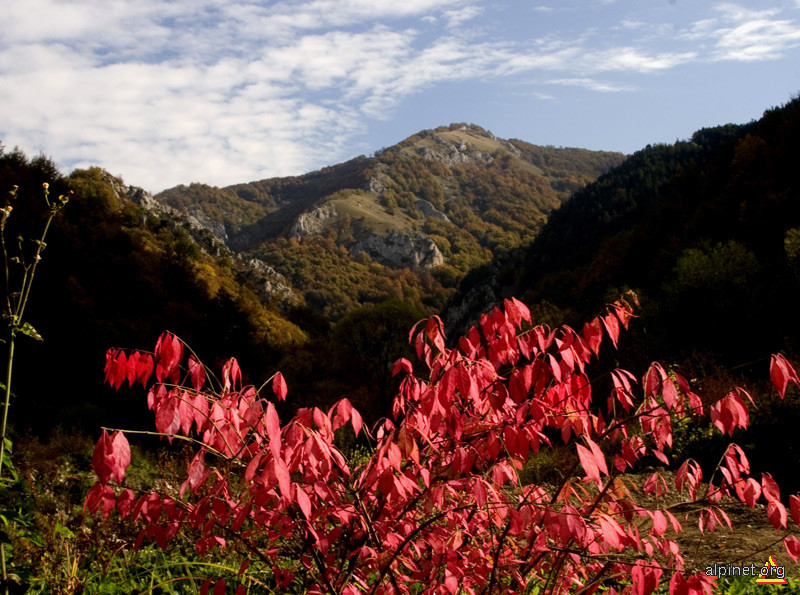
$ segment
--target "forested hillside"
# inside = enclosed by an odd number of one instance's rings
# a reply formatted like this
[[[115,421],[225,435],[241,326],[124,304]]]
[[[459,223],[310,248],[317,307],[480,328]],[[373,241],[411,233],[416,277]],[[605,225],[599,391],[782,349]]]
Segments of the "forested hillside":
[[[688,141],[646,147],[582,190],[552,216],[533,244],[471,272],[443,317],[457,329],[506,296],[515,295],[529,304],[540,322],[577,324],[628,289],[634,289],[642,304],[631,336],[621,346],[618,365],[643,370],[653,358],[670,362],[687,377],[703,379],[708,390],[723,378],[733,376],[743,381],[763,377],[769,354],[780,350],[796,358],[800,345],[800,187],[795,173],[800,153],[800,98],[769,111],[757,122],[698,130]],[[795,426],[800,422],[796,399],[791,403],[762,401],[753,414],[756,424],[749,437],[759,465],[771,460],[785,462],[787,479],[794,476],[800,448]],[[693,427],[690,442],[705,434],[703,428]]]
[[[424,312],[439,311],[467,271],[534,239],[550,213],[576,190],[624,159],[617,153],[535,146],[518,140],[506,141],[475,125],[455,124],[419,133],[368,158],[362,157],[303,176],[265,180],[218,189],[196,184],[176,187],[157,195],[159,200],[197,219],[236,252],[259,257],[287,277],[312,308],[336,321],[352,308],[398,297]]]
[[[707,348],[736,359],[781,341],[780,347],[795,349],[799,323],[794,305],[798,296],[798,236],[800,229],[800,189],[793,173],[800,151],[800,101],[794,100],[785,106],[768,111],[759,122],[699,130],[690,140],[668,145],[648,146],[579,192],[553,216],[532,245],[494,263],[500,286],[532,303],[546,302],[559,308],[567,319],[584,316],[627,287],[636,289],[645,304],[645,314],[653,332],[666,330],[664,350]],[[465,294],[477,285],[484,272],[476,271],[462,289]]]
[[[17,428],[49,428],[57,424],[93,426],[131,420],[138,410],[140,420],[148,418],[137,397],[115,396],[112,402],[101,384],[106,349],[112,345],[146,345],[166,329],[172,329],[193,342],[206,357],[221,358],[234,353],[256,369],[278,362],[283,353],[306,342],[308,334],[275,308],[261,302],[255,286],[247,281],[242,263],[204,231],[135,203],[121,181],[96,168],[75,171],[68,177],[62,176],[45,156],[29,160],[21,153],[15,151],[0,155],[0,183],[5,190],[19,186],[5,232],[10,260],[19,257],[16,238],[21,238],[22,256],[30,258],[32,245],[39,236],[46,209],[41,184],[49,182],[51,196],[72,192],[69,203],[54,219],[30,297],[29,320],[45,340],[37,342],[26,337],[16,352],[15,373],[29,381],[15,385],[14,417]],[[10,261],[10,291],[18,291],[22,270],[19,262]]]

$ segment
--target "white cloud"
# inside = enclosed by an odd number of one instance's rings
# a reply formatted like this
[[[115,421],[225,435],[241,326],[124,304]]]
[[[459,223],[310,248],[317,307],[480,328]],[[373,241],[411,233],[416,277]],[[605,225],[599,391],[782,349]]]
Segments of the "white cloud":
[[[584,87],[593,91],[606,93],[611,92],[631,91],[633,88],[630,86],[616,85],[616,84],[599,81],[591,78],[570,78],[566,79],[553,79],[546,82],[555,85]]]
[[[98,164],[150,190],[193,181],[223,184],[306,171],[347,158],[351,140],[366,130],[372,120],[389,118],[399,103],[424,89],[451,81],[523,81],[547,76],[551,85],[580,87],[601,93],[630,91],[637,86],[607,81],[613,74],[642,75],[674,69],[691,61],[772,59],[800,44],[800,27],[778,10],[752,11],[735,4],[723,4],[678,28],[643,21],[642,14],[620,18],[608,32],[591,23],[510,39],[488,24],[494,6],[482,0],[287,0],[280,2],[209,0],[104,0],[100,9],[96,0],[6,0],[0,31],[0,136],[6,145],[20,144],[29,151],[45,150],[68,167]],[[551,12],[549,6],[534,6],[534,12]]]
[[[634,47],[618,47],[597,53],[587,58],[586,62],[593,71],[605,71],[609,70],[622,71],[632,71],[644,73],[653,71],[670,69],[692,60],[698,55],[694,52],[647,54]]]
[[[734,27],[720,30],[715,54],[716,58],[722,60],[757,61],[780,57],[786,50],[800,46],[800,26],[791,21],[782,20],[754,19],[741,23]]]
[[[476,6],[467,6],[456,9],[444,11],[444,16],[447,21],[448,28],[455,28],[459,27],[463,24],[474,19],[483,12],[482,9]]]
[[[715,16],[697,21],[680,36],[688,41],[706,42],[709,48],[708,59],[719,61],[736,61],[747,62],[767,60],[779,58],[787,51],[800,46],[800,25],[792,20],[777,17],[783,13],[780,9],[754,10],[732,3],[725,3],[714,6]]]

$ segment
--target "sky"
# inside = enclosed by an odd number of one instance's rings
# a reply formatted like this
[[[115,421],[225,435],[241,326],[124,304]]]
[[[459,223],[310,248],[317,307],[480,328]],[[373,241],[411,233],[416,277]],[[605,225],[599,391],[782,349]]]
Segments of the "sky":
[[[230,0],[4,0],[0,25],[0,140],[7,151],[17,146],[30,156],[44,152],[66,173],[95,164],[150,192],[196,182],[218,186],[309,172],[390,146],[423,129],[459,122],[476,123],[503,138],[517,138],[536,144],[632,152],[651,144],[687,139],[698,128],[756,120],[767,109],[784,104],[800,92],[800,0],[719,2],[698,0],[310,0],[237,2]]]

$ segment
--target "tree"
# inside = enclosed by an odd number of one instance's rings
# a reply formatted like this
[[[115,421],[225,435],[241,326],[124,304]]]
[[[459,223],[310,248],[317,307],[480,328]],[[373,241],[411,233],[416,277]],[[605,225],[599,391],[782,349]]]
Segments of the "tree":
[[[351,365],[356,375],[366,381],[377,401],[377,409],[382,416],[391,411],[391,400],[390,389],[392,382],[391,368],[395,361],[401,357],[410,356],[408,342],[408,330],[421,316],[418,310],[411,305],[396,299],[392,299],[373,306],[365,306],[351,311],[342,318],[334,328],[334,344],[341,348],[351,359]]]
[[[227,361],[217,382],[176,337],[164,333],[152,354],[109,349],[105,370],[108,382],[117,389],[125,382],[149,387],[148,398],[159,434],[191,441],[198,446],[178,493],[154,491],[137,496],[124,482],[131,453],[124,433],[104,429],[92,459],[98,480],[85,501],[90,512],[116,513],[143,527],[136,544],[151,538],[163,547],[182,536],[194,540],[199,551],[239,544],[245,551],[235,593],[245,593],[253,580],[279,591],[352,595],[359,593],[595,593],[649,595],[666,583],[671,594],[711,595],[715,577],[687,572],[683,555],[670,532],[682,530],[674,507],[644,506],[619,479],[641,462],[667,464],[674,419],[708,412],[714,425],[727,435],[748,424],[748,394],[741,387],[703,403],[685,378],[653,362],[640,380],[624,369],[607,370],[610,391],[601,393],[602,382],[588,376],[601,349],[613,349],[635,313],[630,294],[576,332],[570,328],[532,327],[528,308],[513,298],[488,315],[450,350],[438,316],[419,322],[412,330],[414,349],[427,370],[424,377],[416,376],[408,359],[398,359],[393,370],[403,378],[392,408],[395,422],[385,418],[374,427],[375,451],[366,463],[353,469],[334,443],[336,432],[368,433],[358,413],[345,398],[326,411],[302,408],[291,421],[281,426],[273,401],[252,387],[243,387],[236,360]],[[770,474],[752,478],[744,451],[731,443],[707,485],[697,462],[684,460],[675,472],[675,489],[701,508],[696,519],[704,532],[728,523],[719,501],[728,494],[753,507],[763,498],[771,522],[782,534],[787,552],[796,561],[800,555],[800,540],[786,532],[790,517],[800,523],[800,497],[789,496],[789,512]],[[522,485],[518,474],[530,456],[561,441],[574,449],[574,462],[561,485]],[[800,386],[796,371],[782,355],[774,355],[769,373],[782,398],[789,384]],[[641,487],[645,494],[660,495],[671,488],[658,470]],[[273,375],[271,389],[278,401],[286,398],[287,388],[280,373]],[[202,591],[224,592],[226,578],[209,578]]]

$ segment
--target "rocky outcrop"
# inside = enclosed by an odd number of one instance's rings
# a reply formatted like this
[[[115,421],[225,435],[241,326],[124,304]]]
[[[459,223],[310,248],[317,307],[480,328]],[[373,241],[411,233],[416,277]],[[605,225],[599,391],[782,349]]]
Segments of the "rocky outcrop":
[[[256,289],[259,299],[262,303],[277,302],[283,307],[299,304],[300,299],[288,284],[286,278],[262,260],[254,259],[247,260],[246,266],[240,273],[240,277],[252,287]]]
[[[465,144],[456,145],[448,143],[442,139],[444,145],[440,148],[432,149],[428,147],[421,147],[417,148],[417,153],[425,159],[441,162],[450,167],[467,163],[477,163],[488,165],[493,161],[493,157],[487,152],[473,151],[468,151]]]
[[[444,261],[442,253],[431,239],[421,234],[411,236],[395,232],[391,232],[387,237],[372,233],[353,244],[350,249],[353,256],[358,256],[361,252],[365,252],[374,260],[392,268],[408,268],[416,271],[441,265]]]
[[[438,210],[431,202],[424,199],[418,199],[415,204],[416,208],[420,210],[426,217],[430,217],[442,220],[442,221],[451,222],[447,215]]]
[[[188,231],[192,239],[204,252],[218,256],[223,255],[235,261],[239,280],[253,288],[263,304],[276,303],[285,308],[296,305],[301,301],[289,285],[287,279],[266,263],[258,259],[243,260],[240,255],[234,253],[226,245],[227,234],[224,229],[214,229],[222,225],[210,222],[207,226],[199,218],[166,205],[141,188],[126,185],[118,178],[106,173],[106,180],[112,188],[120,202],[128,201],[141,206],[153,215],[173,221]]]
[[[204,252],[218,256],[223,254],[232,255],[226,243],[228,237],[223,225],[210,221],[204,222],[193,214],[182,212],[161,202],[146,191],[139,187],[129,186],[124,185],[121,180],[109,175],[109,182],[120,200],[125,200],[141,206],[152,214],[175,221],[189,231],[192,238]],[[204,216],[198,208],[199,215]]]
[[[289,235],[298,239],[303,237],[322,233],[329,223],[334,219],[338,218],[339,214],[334,204],[328,203],[320,206],[306,213],[299,215],[293,224],[290,230]]]
[[[470,163],[481,165],[488,165],[493,162],[495,155],[484,150],[478,150],[473,142],[471,146],[469,137],[483,137],[492,141],[497,148],[504,150],[518,157],[522,156],[520,150],[507,140],[499,139],[490,132],[473,125],[450,126],[450,132],[465,132],[464,137],[460,137],[456,140],[442,136],[439,132],[430,130],[420,133],[421,137],[430,142],[416,148],[416,153],[426,159],[441,162],[450,167]],[[431,142],[435,146],[430,146]]]

